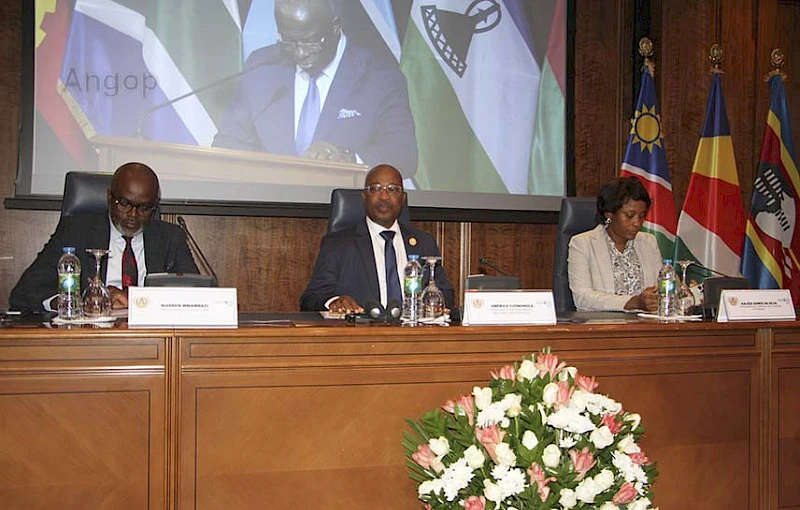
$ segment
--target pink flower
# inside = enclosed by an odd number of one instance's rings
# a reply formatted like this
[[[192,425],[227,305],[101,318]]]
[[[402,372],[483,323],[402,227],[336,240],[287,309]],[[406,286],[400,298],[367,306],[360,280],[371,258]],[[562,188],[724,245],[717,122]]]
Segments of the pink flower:
[[[575,381],[578,387],[585,392],[592,393],[598,388],[599,385],[596,381],[594,376],[590,377],[579,374],[575,376]]]
[[[444,467],[440,460],[437,457],[428,444],[420,444],[416,453],[412,453],[412,459],[419,465],[425,469],[429,469],[433,468],[436,472],[442,471]]]
[[[644,465],[649,464],[649,460],[643,452],[635,452],[637,453],[628,454],[633,463],[639,465]]]
[[[495,451],[497,445],[500,444],[505,436],[506,432],[501,430],[497,425],[493,425],[484,428],[476,427],[475,432],[476,437],[481,444],[486,450],[493,461],[497,462]]]
[[[442,407],[443,410],[455,415],[456,407],[458,407],[463,411],[467,418],[470,425],[473,425],[474,417],[474,408],[473,397],[470,395],[461,395],[454,401],[448,399]]]
[[[542,502],[546,501],[550,493],[550,489],[547,485],[551,482],[557,481],[557,477],[545,477],[545,473],[538,464],[534,462],[527,471],[528,474],[532,483],[536,483],[537,487],[537,491]]]
[[[596,461],[588,446],[584,448],[579,452],[572,448],[569,452],[574,468],[578,475],[575,479],[579,481],[584,478],[589,470],[596,465]]]
[[[549,353],[543,353],[538,355],[534,366],[539,372],[539,377],[543,378],[545,374],[549,374],[551,379],[552,380],[556,373],[567,365],[563,362],[559,363],[558,357],[556,355]]]
[[[432,510],[432,506],[428,503],[425,503],[423,507],[424,509],[425,510]]]
[[[567,381],[560,381],[557,383],[558,389],[555,404],[556,408],[559,408],[568,406],[570,398],[575,388],[571,388]]]
[[[485,497],[481,496],[480,497],[472,495],[464,501],[464,510],[485,510],[486,501]]]
[[[626,504],[632,501],[636,497],[638,493],[635,487],[629,482],[625,482],[621,487],[617,493],[613,497],[612,502],[615,504]]]
[[[623,427],[623,423],[617,420],[617,415],[609,415],[611,414],[603,416],[600,426],[607,426],[612,434],[616,435]]]
[[[498,371],[492,371],[491,374],[492,378],[497,379],[501,379],[514,381],[516,378],[516,370],[513,365],[505,365]]]

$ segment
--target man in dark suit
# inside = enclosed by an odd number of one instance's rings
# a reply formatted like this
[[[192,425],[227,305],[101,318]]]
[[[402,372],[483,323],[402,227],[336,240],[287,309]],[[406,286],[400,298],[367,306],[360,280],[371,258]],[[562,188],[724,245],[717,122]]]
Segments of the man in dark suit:
[[[400,172],[388,165],[379,165],[370,170],[366,177],[362,198],[366,214],[365,220],[354,227],[327,234],[323,239],[311,280],[300,299],[300,308],[305,311],[328,310],[336,312],[363,312],[363,306],[369,301],[379,301],[385,306],[393,291],[400,292],[403,270],[409,254],[428,255],[441,255],[435,239],[429,234],[397,221],[407,199]],[[454,290],[441,267],[435,271],[436,283],[444,295],[446,307],[453,309],[455,301]],[[386,245],[390,241],[394,250],[396,262],[394,269],[386,263]],[[426,271],[423,285],[427,285],[429,276]]]
[[[407,170],[403,177],[411,177],[416,172],[417,152],[413,118],[410,110],[406,80],[394,60],[359,45],[345,36],[330,0],[275,0],[275,15],[281,42],[258,50],[249,57],[232,102],[223,116],[213,144],[219,147],[305,156],[316,159],[374,164],[384,162]]]
[[[110,256],[103,259],[101,271],[112,298],[112,307],[127,308],[127,285],[142,285],[145,274],[163,272],[198,273],[183,232],[178,226],[163,222],[153,217],[160,198],[160,189],[157,175],[147,166],[140,163],[127,163],[116,170],[107,193],[108,213],[62,217],[54,233],[32,264],[28,267],[11,293],[9,300],[12,310],[39,311],[43,309],[57,309],[57,264],[65,246],[72,246],[81,263],[82,289],[88,285],[88,279],[94,275],[95,258],[84,250],[92,248],[109,248]]]

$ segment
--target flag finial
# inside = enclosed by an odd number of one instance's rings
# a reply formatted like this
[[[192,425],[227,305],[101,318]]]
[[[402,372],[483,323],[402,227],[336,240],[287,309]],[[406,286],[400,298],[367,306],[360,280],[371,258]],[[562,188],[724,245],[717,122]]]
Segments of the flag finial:
[[[770,57],[771,65],[775,68],[764,77],[764,81],[769,81],[770,78],[775,75],[780,75],[784,81],[787,79],[787,74],[784,72],[783,67],[785,64],[785,56],[783,50],[780,48],[775,48],[770,52]]]
[[[652,40],[647,37],[644,37],[640,39],[638,46],[639,54],[644,58],[644,62],[643,66],[647,68],[651,76],[654,76],[654,66],[651,58],[654,54],[653,49],[653,44]]]
[[[723,72],[721,68],[724,57],[724,53],[722,48],[720,44],[713,44],[710,48],[708,57],[712,65],[710,72],[714,74],[722,74]]]

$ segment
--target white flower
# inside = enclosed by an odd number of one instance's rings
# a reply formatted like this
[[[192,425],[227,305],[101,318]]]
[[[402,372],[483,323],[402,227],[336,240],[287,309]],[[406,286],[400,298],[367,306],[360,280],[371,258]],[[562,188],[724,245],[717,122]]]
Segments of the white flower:
[[[534,432],[530,430],[526,430],[523,435],[522,439],[522,443],[528,450],[532,450],[538,445],[539,441],[537,437]]]
[[[639,498],[628,504],[627,509],[630,510],[645,510],[650,508],[651,502],[648,498]]]
[[[517,373],[518,377],[518,380],[522,381],[525,380],[531,380],[538,376],[538,369],[535,368],[533,361],[526,359],[521,364]]]
[[[577,437],[570,434],[563,434],[559,439],[559,447],[563,449],[569,449],[577,444]]]
[[[505,406],[506,410],[506,415],[513,418],[519,415],[521,411],[522,396],[518,394],[514,393],[512,394],[508,394],[504,397],[502,402]]]
[[[561,381],[567,381],[571,377],[574,379],[578,372],[577,367],[567,366],[558,372],[558,379]]]
[[[438,438],[433,438],[429,440],[429,445],[432,451],[440,458],[444,457],[450,450],[449,440],[445,437],[441,436]]]
[[[620,452],[616,451],[612,453],[612,462],[624,479],[629,482],[638,482],[641,484],[645,484],[649,482],[643,469],[632,461],[629,456]]]
[[[503,401],[491,403],[481,410],[476,417],[476,425],[483,428],[500,423],[505,417],[506,411],[505,400]]]
[[[546,423],[558,429],[562,429],[570,433],[582,434],[594,430],[596,427],[589,417],[584,415],[573,409],[566,407],[559,410],[547,417]]]
[[[541,417],[542,423],[547,423],[548,415],[546,411],[546,407],[543,403],[539,402],[536,405]]]
[[[585,503],[593,503],[595,498],[600,491],[597,484],[593,478],[586,478],[580,482],[575,489],[575,494],[577,499]]]
[[[592,442],[597,450],[600,450],[605,448],[613,443],[614,439],[612,431],[605,425],[595,430],[591,433],[589,438]]]
[[[474,473],[467,463],[466,459],[462,457],[445,469],[442,475],[441,480],[446,499],[453,502],[458,495],[459,491],[467,487],[474,476]]]
[[[483,493],[487,500],[492,501],[496,503],[500,503],[504,499],[502,495],[502,491],[500,487],[489,479],[484,479],[484,489]]]
[[[588,395],[587,393],[577,388],[573,393],[570,398],[568,405],[571,408],[579,412],[583,412],[586,408]]]
[[[520,468],[515,468],[513,469],[507,469],[501,476],[497,477],[497,484],[500,488],[504,499],[518,494],[524,491],[527,486],[526,481],[526,475]],[[494,474],[496,470],[493,470],[493,476]]]
[[[617,414],[622,410],[622,406],[612,399],[603,395],[594,393],[587,393],[586,398],[586,409],[594,415],[609,414]]]
[[[611,502],[605,502],[605,503],[601,505],[598,509],[599,510],[619,510],[618,506]]]
[[[502,442],[495,446],[495,456],[499,465],[504,466],[513,466],[516,462],[516,457],[514,453],[509,444]]]
[[[557,467],[560,461],[561,455],[560,449],[555,444],[551,444],[544,448],[542,459],[545,466],[553,468]]]
[[[482,467],[486,459],[484,455],[481,450],[474,445],[471,445],[464,453],[464,457],[467,461],[468,465],[474,470]]]
[[[570,489],[565,488],[560,490],[560,495],[559,504],[565,509],[571,509],[577,505],[577,499],[574,491]]]
[[[620,440],[617,445],[617,449],[627,454],[636,453],[640,452],[641,448],[635,443],[634,437],[630,434],[628,434]]]
[[[606,491],[614,485],[614,476],[613,472],[609,469],[603,469],[601,472],[594,476],[594,480],[598,486],[598,494]]]
[[[548,407],[552,407],[556,402],[559,389],[558,384],[551,382],[546,385],[543,390],[542,400]]]
[[[475,406],[480,410],[484,409],[490,405],[492,401],[492,392],[491,388],[481,388],[477,386],[473,388],[473,394],[475,401]]]
[[[443,488],[442,482],[438,478],[433,480],[428,480],[421,483],[418,489],[419,496],[431,493],[436,494],[440,494]]]
[[[631,422],[631,430],[634,431],[638,428],[641,420],[641,416],[636,413],[630,413],[625,415],[624,420],[625,421]]]

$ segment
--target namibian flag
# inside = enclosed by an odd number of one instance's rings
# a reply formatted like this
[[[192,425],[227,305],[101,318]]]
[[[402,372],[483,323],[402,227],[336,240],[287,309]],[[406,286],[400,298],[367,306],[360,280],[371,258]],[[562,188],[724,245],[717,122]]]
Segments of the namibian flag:
[[[676,218],[675,205],[667,161],[661,121],[651,69],[647,65],[643,73],[640,93],[631,123],[630,137],[619,176],[636,176],[642,181],[653,202],[641,230],[652,233],[656,236],[662,257],[669,258],[673,257],[676,228]]]
[[[800,265],[797,260],[800,249],[800,233],[797,228],[798,196],[800,189],[800,177],[797,166],[797,157],[791,129],[789,111],[782,76],[777,73],[770,78],[771,99],[757,173],[754,183],[742,260],[742,274],[748,278],[753,288],[769,289],[774,288],[790,289],[795,304],[800,297]]]
[[[707,110],[685,200],[678,224],[675,260],[692,260],[706,267],[727,275],[738,275],[740,267],[745,221],[733,147],[719,73],[714,73],[707,105]],[[693,279],[699,280],[709,275],[702,271],[694,271]]]

